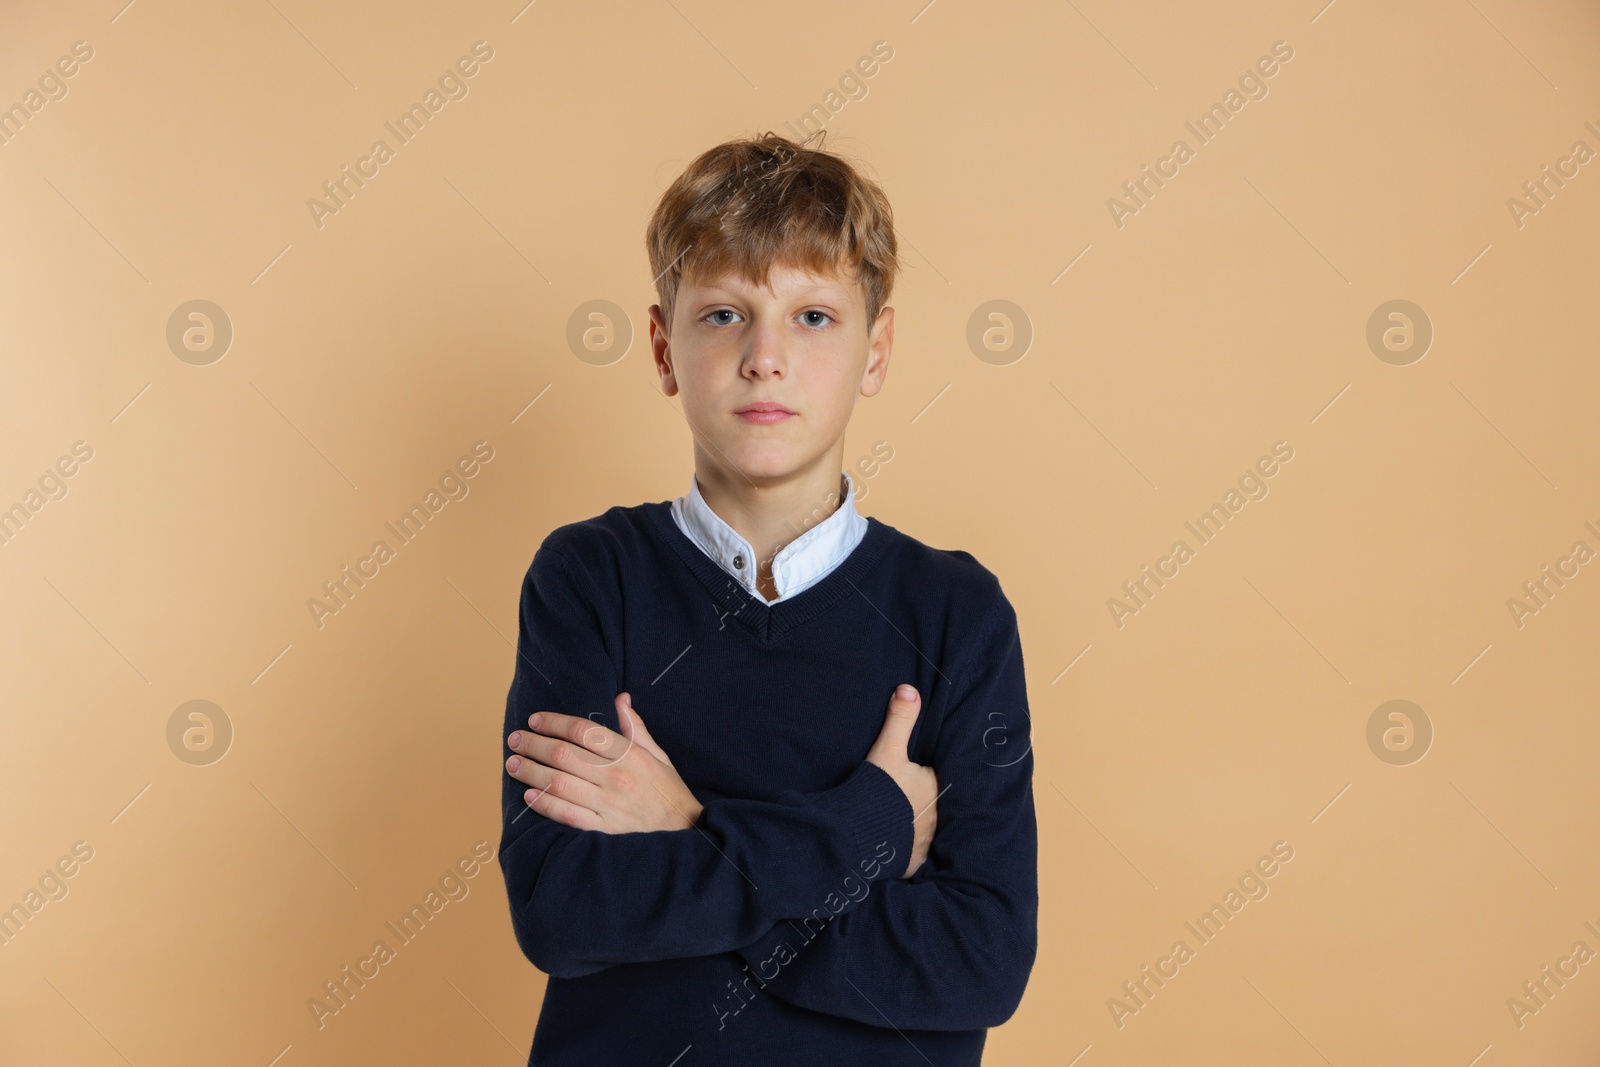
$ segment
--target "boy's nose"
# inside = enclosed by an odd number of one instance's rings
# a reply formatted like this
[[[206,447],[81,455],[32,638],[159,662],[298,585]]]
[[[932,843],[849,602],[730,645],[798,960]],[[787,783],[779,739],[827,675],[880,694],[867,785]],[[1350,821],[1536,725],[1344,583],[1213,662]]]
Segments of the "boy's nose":
[[[775,374],[781,376],[786,372],[787,358],[784,352],[782,339],[778,336],[775,328],[754,330],[744,357],[744,366],[746,370],[755,370],[764,376]]]

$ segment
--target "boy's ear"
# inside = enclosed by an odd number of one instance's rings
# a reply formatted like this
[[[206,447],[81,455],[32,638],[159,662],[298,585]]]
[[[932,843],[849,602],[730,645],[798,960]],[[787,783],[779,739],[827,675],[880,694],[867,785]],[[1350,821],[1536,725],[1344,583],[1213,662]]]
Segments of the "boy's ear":
[[[885,344],[892,344],[894,316],[894,308],[886,304],[880,311],[878,318],[874,325],[874,334],[881,333]]]
[[[675,395],[678,391],[673,368],[671,362],[670,339],[662,308],[659,304],[654,304],[649,307],[650,327],[650,342],[653,360],[661,379],[663,392],[667,396]]]
[[[885,306],[880,312],[869,333],[869,350],[861,384],[861,395],[869,397],[873,396],[881,389],[886,376],[892,348],[894,311],[893,307]]]

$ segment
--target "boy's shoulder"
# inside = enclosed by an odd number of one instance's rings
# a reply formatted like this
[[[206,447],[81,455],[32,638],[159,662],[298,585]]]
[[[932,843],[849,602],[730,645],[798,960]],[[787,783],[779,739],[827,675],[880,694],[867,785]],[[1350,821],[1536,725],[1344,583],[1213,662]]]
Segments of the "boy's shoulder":
[[[590,562],[609,556],[616,557],[625,553],[644,538],[647,532],[643,527],[646,520],[643,511],[649,504],[616,505],[597,515],[565,523],[550,530],[541,543],[540,550],[554,553],[571,563]]]
[[[910,534],[872,518],[870,521],[884,526],[893,537],[893,546],[901,555],[906,573],[919,584],[937,585],[954,593],[967,593],[980,598],[986,603],[1003,595],[998,577],[968,551],[962,549],[934,547]]]

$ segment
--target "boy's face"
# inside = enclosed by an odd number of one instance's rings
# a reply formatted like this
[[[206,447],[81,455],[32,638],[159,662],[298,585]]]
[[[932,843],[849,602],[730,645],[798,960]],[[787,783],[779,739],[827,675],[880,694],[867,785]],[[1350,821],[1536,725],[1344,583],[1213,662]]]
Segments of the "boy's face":
[[[660,304],[650,307],[652,348],[665,395],[683,394],[683,407],[699,448],[711,464],[733,467],[755,485],[782,482],[826,462],[835,480],[842,463],[845,431],[857,396],[875,396],[886,376],[893,336],[893,308],[884,307],[869,331],[862,284],[837,275],[817,275],[794,268],[773,266],[766,287],[757,287],[735,275],[681,280],[671,325],[664,323]],[[794,414],[766,423],[747,418],[739,412],[757,401],[776,401]]]

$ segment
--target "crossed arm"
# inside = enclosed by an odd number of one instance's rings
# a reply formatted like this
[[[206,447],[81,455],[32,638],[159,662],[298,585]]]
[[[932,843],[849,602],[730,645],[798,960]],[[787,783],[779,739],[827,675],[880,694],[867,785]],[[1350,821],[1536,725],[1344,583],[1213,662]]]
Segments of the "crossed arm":
[[[959,656],[931,765],[945,789],[939,800],[940,826],[915,877],[901,879],[913,846],[913,812],[905,793],[879,765],[863,761],[840,785],[813,794],[787,790],[772,802],[720,797],[701,806],[636,720],[625,718],[608,641],[590,607],[596,594],[583,570],[549,547],[541,547],[524,581],[516,670],[507,702],[505,758],[533,761],[503,775],[501,859],[517,941],[534,965],[557,977],[579,977],[613,965],[738,951],[773,994],[794,1004],[880,1026],[959,1030],[1000,1024],[1015,1011],[1034,958],[1036,942],[1036,843],[1025,697],[1014,613],[998,591],[976,642]],[[620,790],[595,782],[592,770],[637,744],[671,774],[625,775]],[[621,811],[653,828],[607,832],[588,820],[586,802]],[[535,712],[546,713],[558,740],[527,724]],[[843,899],[847,872],[867,891]],[[546,791],[527,803],[528,782],[542,777]],[[930,949],[947,963],[929,964]]]
[[[529,786],[523,797],[531,809],[566,826],[615,834],[692,828],[705,810],[631,705],[631,694],[619,693],[614,702],[622,734],[589,720],[549,711],[535,712],[527,722],[528,729],[511,732],[506,743],[513,752],[505,767],[512,777]],[[922,705],[914,687],[903,683],[890,700],[884,726],[866,758],[889,774],[916,810],[913,847],[901,877],[910,877],[926,859],[937,816],[937,779],[932,769],[911,762],[907,756],[911,735]]]

